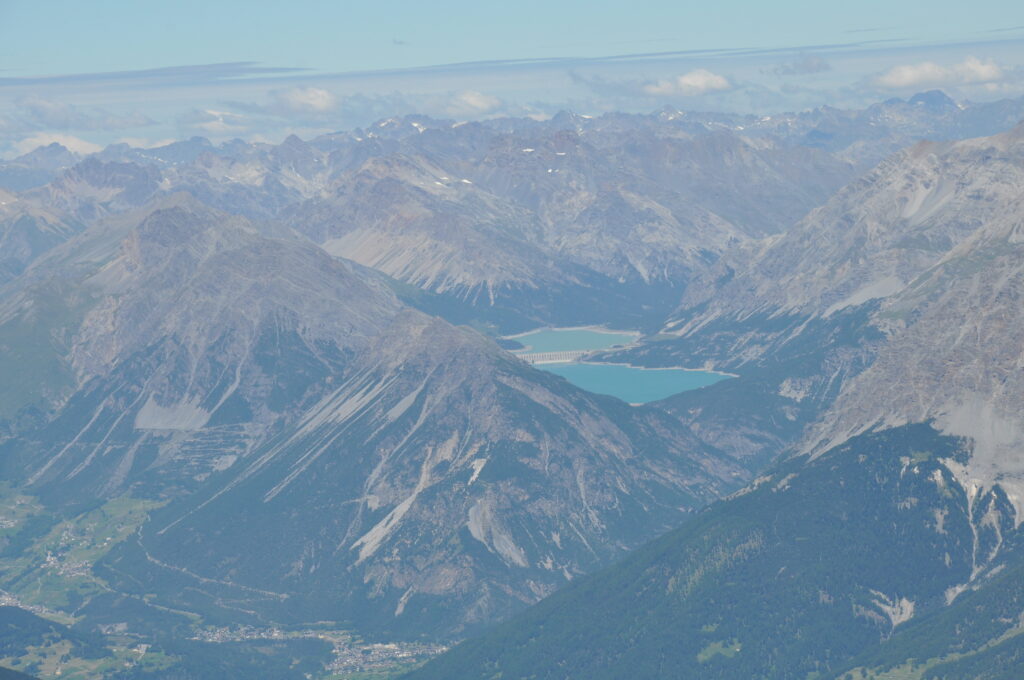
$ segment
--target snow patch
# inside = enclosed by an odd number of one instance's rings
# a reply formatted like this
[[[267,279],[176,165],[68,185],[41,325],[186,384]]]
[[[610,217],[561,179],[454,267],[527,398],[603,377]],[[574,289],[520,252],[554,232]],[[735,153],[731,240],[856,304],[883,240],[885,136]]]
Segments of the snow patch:
[[[790,378],[786,378],[780,385],[777,394],[785,398],[791,399],[799,403],[808,396],[808,390],[797,386],[795,381]]]
[[[824,316],[829,317],[834,313],[843,309],[857,306],[874,299],[885,298],[893,295],[903,289],[905,284],[898,278],[894,276],[887,276],[862,287],[841,301],[834,304],[826,310]]]
[[[483,544],[492,552],[496,553],[505,559],[508,563],[521,567],[528,567],[525,551],[516,545],[509,533],[503,528],[497,519],[489,502],[482,499],[477,501],[470,510],[467,525],[472,536]]]
[[[953,460],[942,461],[965,490],[991,488],[997,484],[1002,487],[1015,510],[1014,524],[1019,527],[1024,510],[1024,459],[1018,454],[1024,442],[1024,432],[1016,419],[1005,416],[995,402],[980,394],[972,394],[950,408],[935,419],[935,427],[944,434],[968,438],[972,441],[971,455],[965,466]]]
[[[907,598],[891,598],[878,591],[872,590],[871,593],[876,596],[872,603],[889,618],[893,628],[912,619],[914,615],[915,603]]]
[[[418,481],[411,494],[390,511],[387,516],[361,537],[354,542],[350,549],[359,549],[358,564],[374,554],[399,524],[412,506],[420,493],[432,484],[431,472],[436,464],[453,458],[460,434],[456,431],[449,439],[439,446],[428,451],[422,464]]]
[[[487,462],[487,459],[476,459],[471,462],[471,466],[473,471],[470,479],[468,483],[470,485],[474,483]]]
[[[387,422],[394,422],[409,409],[421,393],[426,384],[426,380],[424,380],[417,389],[404,397],[387,412],[386,416]]]
[[[136,415],[134,425],[135,429],[173,430],[188,431],[198,430],[205,426],[211,414],[199,406],[199,400],[195,398],[169,406],[162,406],[156,403],[152,393],[145,404]]]

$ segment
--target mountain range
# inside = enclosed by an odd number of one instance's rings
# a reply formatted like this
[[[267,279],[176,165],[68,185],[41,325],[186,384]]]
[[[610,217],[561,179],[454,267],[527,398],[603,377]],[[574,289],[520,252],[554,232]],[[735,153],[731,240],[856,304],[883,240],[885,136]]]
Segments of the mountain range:
[[[709,285],[686,299],[660,341],[634,351],[631,356],[659,362],[697,348],[711,356],[718,351],[755,375],[768,375],[786,352],[798,351],[820,368],[822,326],[826,326],[826,357],[846,350],[842,332],[853,314],[875,330],[875,339],[854,343],[866,353],[859,370],[794,381],[792,374],[776,383],[778,397],[797,403],[814,397],[823,379],[835,382],[833,395],[778,448],[781,458],[744,489],[707,509],[616,565],[571,586],[483,636],[455,648],[409,677],[657,678],[1012,678],[1020,668],[1021,485],[1019,396],[1021,260],[1018,246],[1024,178],[1020,174],[1022,127],[999,135],[953,143],[922,143],[893,156],[777,238],[740,253]]]
[[[814,677],[1000,677],[1019,655],[1021,440],[1020,235],[1024,181],[1024,102],[958,103],[934,91],[856,111],[826,109],[770,118],[672,111],[459,123],[412,116],[304,141],[292,136],[277,145],[192,139],[151,150],[115,145],[83,159],[51,145],[0,167],[0,466],[0,595],[30,635],[0,658],[0,666],[61,677],[298,677],[383,654],[393,670],[466,638],[410,678]],[[726,371],[736,377],[642,406],[590,393],[507,352],[505,334],[532,328],[589,324],[643,330],[640,342],[596,357],[651,368],[678,366]]]

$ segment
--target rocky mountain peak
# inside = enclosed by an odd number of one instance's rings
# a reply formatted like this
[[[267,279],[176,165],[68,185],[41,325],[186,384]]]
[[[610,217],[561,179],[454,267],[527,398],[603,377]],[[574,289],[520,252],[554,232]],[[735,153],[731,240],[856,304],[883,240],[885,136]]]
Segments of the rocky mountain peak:
[[[41,146],[15,159],[14,162],[28,167],[50,171],[57,171],[69,167],[78,161],[81,157],[57,142],[53,142],[45,146]]]
[[[944,92],[941,90],[930,90],[913,95],[908,101],[909,105],[925,107],[935,112],[959,108],[956,102]]]

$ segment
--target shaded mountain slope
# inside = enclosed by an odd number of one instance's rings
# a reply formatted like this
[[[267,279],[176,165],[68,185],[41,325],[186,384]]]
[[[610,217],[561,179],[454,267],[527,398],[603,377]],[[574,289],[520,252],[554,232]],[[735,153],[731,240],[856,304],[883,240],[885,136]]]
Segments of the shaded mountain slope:
[[[401,306],[383,285],[357,276],[350,267],[309,246],[262,238],[241,220],[212,211],[184,195],[170,198],[152,209],[98,226],[47,257],[3,297],[4,327],[9,337],[23,340],[38,321],[58,326],[33,332],[49,335],[49,346],[15,346],[10,357],[12,378],[29,384],[34,365],[17,359],[23,353],[51,371],[53,383],[35,380],[36,393],[17,394],[21,402],[52,413],[55,419],[34,432],[22,432],[7,464],[34,483],[65,482],[108,494],[124,488],[135,465],[150,467],[158,449],[172,439],[177,442],[156,459],[161,463],[212,435],[222,458],[194,461],[201,467],[223,465],[262,436],[291,406],[284,399],[290,389],[296,398],[344,361],[356,346],[373,336]]]
[[[557,594],[515,620],[440,657],[409,677],[597,678],[608,677],[896,678],[1009,677],[1020,654],[1022,608],[1018,580],[1024,564],[1020,532],[1022,473],[1020,464],[1021,190],[1019,129],[1005,135],[955,144],[928,161],[937,175],[917,175],[920,148],[893,160],[894,167],[910,168],[915,181],[879,182],[857,202],[866,210],[833,235],[826,229],[820,246],[798,238],[810,223],[782,237],[723,289],[746,294],[712,299],[710,308],[735,312],[731,338],[741,339],[754,374],[785,365],[785,357],[804,356],[809,375],[776,375],[778,393],[810,429],[763,424],[751,434],[714,426],[714,403],[693,404],[685,394],[663,405],[692,415],[697,435],[742,449],[780,431],[792,447],[780,465],[735,496],[717,504],[618,564]],[[871,272],[902,276],[893,290],[843,305]],[[705,340],[705,351],[730,350],[714,333],[718,317],[685,330],[677,348]],[[843,347],[862,352],[855,370],[823,371]],[[837,331],[850,320],[861,335],[844,344]],[[744,415],[783,412],[772,398]],[[819,267],[813,255],[834,250],[833,269]],[[810,398],[813,408],[801,415],[801,404]]]
[[[130,547],[106,562],[112,572],[124,571],[183,608],[230,593],[235,604],[269,617],[342,618],[366,632],[447,636],[503,617],[678,522],[685,513],[733,486],[747,474],[741,466],[707,449],[665,414],[587,395],[552,376],[532,371],[479,336],[413,314],[385,332],[380,344],[356,358],[329,393],[247,459],[215,477],[194,498],[164,508],[141,533],[139,549]],[[153,564],[200,576],[182,593],[157,579],[182,580]],[[268,554],[260,549],[269,540],[276,548]]]
[[[149,614],[160,618],[166,606],[227,622],[338,620],[368,633],[444,638],[503,617],[673,526],[687,513],[747,481],[748,466],[703,444],[669,414],[586,393],[509,355],[481,334],[424,315],[401,304],[379,275],[328,254],[308,242],[270,238],[248,220],[211,209],[185,193],[97,222],[71,241],[50,251],[0,292],[0,334],[13,348],[5,358],[11,377],[33,388],[9,401],[2,455],[4,476],[63,512],[76,513],[104,499],[128,494],[164,503],[131,539],[102,562],[103,581],[116,592],[155,600]],[[38,380],[40,366],[52,380]]]
[[[0,285],[18,276],[39,256],[63,242],[79,231],[79,225],[69,222],[61,214],[47,208],[40,203],[0,189]]]
[[[814,434],[825,446],[880,423],[920,422],[952,411],[954,403],[922,407],[949,390],[938,385],[950,375],[939,367],[938,357],[961,373],[956,403],[971,401],[966,387],[978,377],[998,375],[1013,362],[1016,331],[1012,301],[1016,288],[1012,237],[984,235],[1012,229],[1024,186],[1024,149],[1020,128],[996,136],[951,143],[925,143],[899,153],[847,187],[783,235],[764,240],[760,247],[744,247],[718,263],[709,277],[690,283],[676,321],[641,345],[610,357],[648,366],[692,365],[731,370],[741,374],[739,381],[714,387],[710,392],[742,394],[743,390],[764,395],[756,404],[744,399],[715,415],[684,394],[665,403],[692,423],[699,416],[707,443],[717,447],[746,447],[756,455],[777,453],[801,440],[806,428],[851,387],[843,409],[860,409],[835,430]],[[959,324],[986,329],[987,339],[972,345],[975,335],[959,334]],[[851,382],[872,365],[863,390],[852,391]],[[925,365],[911,381],[904,369],[919,362]],[[888,370],[886,385],[869,377]],[[879,393],[890,394],[895,402],[879,401]],[[1001,392],[989,381],[981,391]],[[980,239],[996,239],[990,247],[974,242]],[[922,400],[915,406],[899,406],[900,401]],[[979,432],[962,429],[949,431],[974,436]],[[857,393],[865,408],[852,404]]]
[[[678,322],[672,326],[683,336],[722,317],[740,319],[755,314],[827,315],[841,309],[894,295],[1002,210],[1024,187],[1024,126],[998,136],[951,143],[923,143],[895,155],[847,187],[778,239],[766,241],[762,250],[727,266],[732,270],[706,288],[694,286],[684,299]]]
[[[949,471],[948,461],[964,460],[968,452],[961,440],[941,436],[922,424],[858,437],[812,461],[792,460],[757,481],[748,491],[716,504],[675,531],[641,549],[616,566],[575,584],[480,638],[464,643],[411,674],[410,678],[553,678],[778,678],[833,677],[857,655],[878,646],[911,619],[942,609],[969,580],[981,588],[1006,564],[1020,561],[1020,535],[1015,529],[1015,511],[1000,489],[968,494]]]

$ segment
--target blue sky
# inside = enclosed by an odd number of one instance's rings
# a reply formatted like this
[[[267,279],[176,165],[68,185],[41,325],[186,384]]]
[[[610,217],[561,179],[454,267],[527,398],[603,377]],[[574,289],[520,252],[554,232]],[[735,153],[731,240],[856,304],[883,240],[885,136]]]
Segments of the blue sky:
[[[48,139],[64,139],[85,149],[119,140],[146,145],[199,133],[219,140],[234,136],[274,140],[294,131],[303,136],[370,123],[374,118],[415,111],[460,119],[500,115],[549,115],[561,107],[592,113],[615,109],[642,111],[669,107],[773,112],[821,105],[854,106],[937,86],[960,98],[985,99],[1024,95],[1024,3],[995,0],[807,2],[793,0],[694,2],[641,0],[625,3],[562,0],[501,2],[455,0],[352,2],[130,1],[0,0],[0,153],[10,156]]]
[[[772,48],[889,39],[923,42],[961,41],[991,37],[990,31],[1024,25],[1022,2],[945,0],[831,2],[726,0],[699,2],[636,0],[629,2],[584,2],[577,0],[522,0],[498,2],[484,0],[284,2],[217,0],[90,0],[6,0],[0,4],[0,60],[15,76],[157,68],[171,65],[245,61],[332,71],[389,69],[471,61],[561,57],[595,57],[634,52],[737,48]]]

